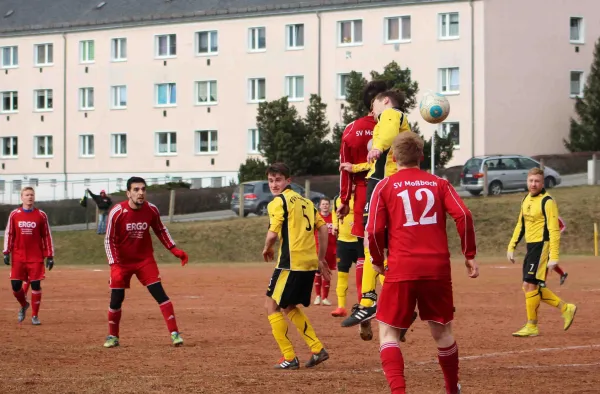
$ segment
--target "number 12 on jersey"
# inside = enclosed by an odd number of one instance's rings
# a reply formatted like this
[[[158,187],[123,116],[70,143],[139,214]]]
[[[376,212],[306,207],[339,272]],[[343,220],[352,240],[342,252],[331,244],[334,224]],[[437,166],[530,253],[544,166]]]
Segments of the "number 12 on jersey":
[[[435,203],[435,196],[431,190],[424,188],[420,188],[415,191],[415,198],[419,201],[423,201],[424,195],[427,200],[425,208],[418,222],[414,221],[413,209],[410,200],[409,190],[404,190],[396,195],[401,198],[403,203],[405,215],[407,220],[404,224],[404,227],[420,225],[429,225],[437,223],[437,212],[434,212],[432,215],[428,216]]]

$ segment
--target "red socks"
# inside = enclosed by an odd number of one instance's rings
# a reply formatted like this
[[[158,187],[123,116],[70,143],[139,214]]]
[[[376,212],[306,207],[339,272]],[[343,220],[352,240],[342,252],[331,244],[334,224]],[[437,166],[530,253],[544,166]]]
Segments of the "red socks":
[[[358,301],[360,304],[360,302],[362,298],[362,280],[363,274],[364,258],[361,258],[357,260],[355,272],[356,284]]]
[[[121,309],[117,310],[114,310],[109,308],[108,312],[109,330],[109,335],[117,337],[119,337],[119,327],[122,311]]]
[[[404,362],[401,350],[397,342],[385,342],[380,347],[380,356],[384,373],[389,385],[392,394],[405,394],[406,386],[404,376]]]
[[[330,286],[330,281],[322,279],[322,299],[327,299],[329,294]]]
[[[458,348],[456,342],[448,348],[438,348],[438,358],[444,377],[447,394],[456,394],[458,390],[457,388],[458,384],[459,363]]]
[[[176,321],[175,316],[173,305],[170,300],[160,304],[160,308],[170,333],[175,332],[179,332]]]
[[[554,267],[554,271],[558,273],[560,276],[564,275],[564,271],[557,265]]]
[[[38,316],[40,306],[41,302],[42,294],[41,290],[39,291],[32,290],[32,296],[31,294],[32,304],[32,317],[34,316]]]
[[[20,304],[23,309],[25,307],[27,303],[26,301],[25,294],[23,291],[23,289],[22,289],[17,292],[12,291],[14,296]]]
[[[321,279],[321,275],[318,271],[315,275],[314,283],[316,296],[321,296],[321,283],[322,285]]]

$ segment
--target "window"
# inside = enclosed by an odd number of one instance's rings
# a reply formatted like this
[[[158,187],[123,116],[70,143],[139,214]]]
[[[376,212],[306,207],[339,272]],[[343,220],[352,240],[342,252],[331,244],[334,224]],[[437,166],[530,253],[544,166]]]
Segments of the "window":
[[[460,90],[460,79],[459,68],[444,68],[440,70],[440,92],[448,94],[458,94]]]
[[[111,57],[113,61],[123,61],[127,60],[127,38],[116,38],[111,40]]]
[[[540,166],[540,164],[530,159],[526,158],[518,158],[520,159],[516,159],[520,162],[520,164],[519,168],[522,168],[528,170],[535,168]]]
[[[163,84],[156,84],[156,106],[176,106],[176,83],[165,83]]]
[[[1,153],[2,157],[7,158],[11,157],[15,158],[18,157],[18,137],[14,136],[12,137],[3,137],[0,139],[2,152]]]
[[[19,194],[22,187],[22,181],[20,180],[13,180],[12,183],[12,192],[15,194]]]
[[[249,80],[249,101],[254,102],[264,101],[266,97],[266,82],[264,78],[255,78]]]
[[[196,131],[196,153],[218,153],[218,134],[216,130],[204,130],[200,131]]]
[[[570,17],[570,43],[584,43],[583,18],[579,17]]]
[[[35,111],[51,111],[53,108],[53,89],[43,89],[34,91],[35,101]]]
[[[411,16],[403,16],[401,17],[395,17],[385,18],[385,33],[386,43],[394,43],[410,41],[411,39]]]
[[[202,55],[214,55],[218,53],[218,31],[203,31],[196,33],[197,39],[197,54]]]
[[[485,165],[488,167],[488,171],[515,170],[519,169],[520,164],[517,158],[500,158],[498,159],[490,159],[485,161]]]
[[[444,138],[450,135],[450,138],[453,143],[455,148],[458,148],[460,145],[460,137],[459,122],[446,122],[441,124],[441,134]]]
[[[34,151],[35,157],[49,157],[53,156],[53,136],[34,136]]]
[[[156,56],[159,58],[173,57],[176,56],[176,34],[170,34],[168,35],[162,35],[156,36]]]
[[[286,37],[287,49],[302,49],[304,46],[304,24],[295,24],[291,25],[286,25]]]
[[[4,92],[0,93],[2,103],[1,112],[5,113],[9,113],[18,112],[18,91],[10,91],[8,92]]]
[[[120,86],[111,86],[111,105],[112,109],[125,109],[127,106],[127,88],[124,84]]]
[[[95,155],[94,144],[94,136],[92,135],[80,135],[80,140],[79,138],[80,146],[80,156],[83,157],[92,157]]]
[[[35,66],[48,66],[53,64],[53,44],[39,44],[35,46]]]
[[[439,37],[442,39],[454,39],[459,38],[459,13],[448,13],[444,14],[439,14]]]
[[[87,88],[81,88],[79,89],[80,93],[80,110],[93,110],[94,108],[94,88],[89,87]]]
[[[290,100],[304,100],[304,76],[287,76],[286,79],[286,94]]]
[[[338,84],[337,95],[339,99],[345,99],[347,94],[347,84],[349,80],[349,75],[351,74],[343,73],[342,74],[338,74]]]
[[[219,188],[223,186],[223,177],[211,177],[211,187],[215,188]]]
[[[111,134],[111,156],[127,156],[127,135],[122,133],[120,134]]]
[[[584,82],[583,78],[584,74],[582,71],[571,71],[570,76],[570,93],[571,97],[583,97],[583,90]]]
[[[29,186],[35,187],[39,186],[39,178],[30,178],[29,181]]]
[[[156,132],[156,153],[159,155],[173,155],[177,153],[177,143],[176,132]]]
[[[266,50],[266,29],[263,27],[256,27],[248,29],[248,47],[250,51],[262,51]]]
[[[251,153],[258,154],[259,152],[260,137],[259,130],[257,129],[249,129],[248,132],[248,152]]]
[[[197,95],[196,104],[217,104],[218,100],[217,97],[217,81],[211,80],[213,81],[202,81],[196,82],[196,89]]]
[[[338,22],[339,36],[339,45],[353,45],[362,44],[362,20],[352,20],[350,21],[344,21]]]
[[[83,63],[93,63],[95,60],[95,51],[94,49],[95,45],[93,40],[88,40],[84,41],[80,41],[80,62]]]
[[[18,46],[8,46],[6,47],[0,47],[0,68],[13,68],[18,66]]]

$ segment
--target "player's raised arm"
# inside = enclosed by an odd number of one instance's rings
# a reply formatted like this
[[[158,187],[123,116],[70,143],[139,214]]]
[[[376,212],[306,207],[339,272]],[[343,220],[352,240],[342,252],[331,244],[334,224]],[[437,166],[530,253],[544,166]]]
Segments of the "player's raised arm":
[[[442,183],[442,191],[444,198],[443,202],[445,210],[453,219],[455,222],[456,228],[461,240],[461,246],[462,252],[467,260],[473,260],[476,255],[476,245],[474,225],[472,214],[466,206],[454,188],[446,180],[440,180]]]
[[[369,208],[369,216],[366,229],[368,240],[368,245],[372,260],[372,264],[376,266],[383,267],[385,258],[384,250],[385,246],[385,232],[387,225],[389,213],[382,195],[382,191],[388,183],[389,178],[385,178],[384,180],[378,183],[373,192]]]
[[[558,214],[558,209],[556,203],[553,199],[548,199],[543,207],[545,213],[546,221],[546,225],[548,229],[549,233],[549,250],[550,254],[549,258],[549,262],[556,263],[559,261],[559,257],[560,239],[561,233]]]
[[[110,211],[109,215],[106,235],[105,236],[105,249],[107,257],[109,264],[119,263],[117,249],[118,229],[118,220],[122,213],[122,205],[117,205]]]

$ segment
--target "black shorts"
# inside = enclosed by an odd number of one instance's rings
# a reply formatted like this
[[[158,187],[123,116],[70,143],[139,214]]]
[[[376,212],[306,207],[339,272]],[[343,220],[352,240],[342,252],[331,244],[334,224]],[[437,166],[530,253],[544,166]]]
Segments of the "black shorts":
[[[370,205],[370,201],[374,190],[379,181],[379,180],[371,178],[370,177],[367,181],[366,202],[365,207],[363,213],[363,221],[365,229],[367,225]]]
[[[549,261],[549,242],[545,242],[527,243],[527,252],[524,260],[523,269],[523,282],[544,286],[547,273],[547,265]]]
[[[279,269],[276,268],[270,281],[266,295],[274,300],[280,308],[284,308],[301,304],[307,308],[310,304],[314,279],[316,271],[294,271]]]
[[[357,262],[359,258],[364,258],[364,247],[361,241],[351,242],[337,241],[337,249],[338,267],[338,271],[348,273],[350,269],[352,264]]]

